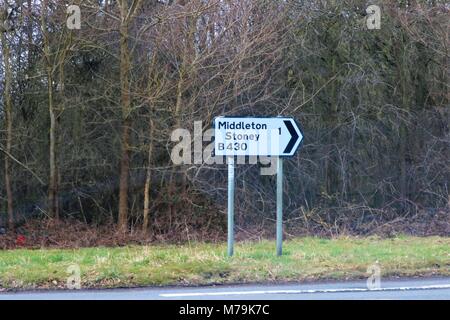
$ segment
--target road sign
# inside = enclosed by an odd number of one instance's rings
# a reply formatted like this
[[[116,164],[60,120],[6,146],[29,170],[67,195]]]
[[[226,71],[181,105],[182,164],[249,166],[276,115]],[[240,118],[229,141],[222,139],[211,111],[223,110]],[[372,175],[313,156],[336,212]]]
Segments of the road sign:
[[[277,157],[277,179],[276,232],[276,249],[278,257],[282,255],[283,224],[283,156],[292,156],[298,148],[303,138],[302,132],[293,118],[285,117],[264,118],[240,117],[218,117],[214,119],[215,135],[215,156],[227,156],[228,170],[228,256],[233,256],[234,252],[234,211],[235,171],[234,156],[273,156]]]
[[[293,156],[300,144],[303,138],[302,132],[293,118],[285,117],[259,118],[255,117],[218,117],[214,119],[215,133],[215,156]]]

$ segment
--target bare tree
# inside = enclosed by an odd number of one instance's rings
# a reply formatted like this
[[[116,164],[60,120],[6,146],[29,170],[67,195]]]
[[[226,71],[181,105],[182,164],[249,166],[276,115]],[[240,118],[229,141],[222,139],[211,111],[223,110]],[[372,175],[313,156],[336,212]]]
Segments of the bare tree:
[[[127,0],[118,1],[120,12],[120,27],[119,31],[120,37],[120,75],[121,93],[122,115],[122,132],[121,143],[122,147],[120,165],[119,209],[118,226],[122,232],[126,231],[128,223],[128,193],[129,177],[130,161],[129,157],[130,145],[130,138],[131,116],[132,108],[131,103],[130,80],[131,61],[129,43],[129,27],[134,17],[142,2],[141,0],[133,0],[130,6]]]
[[[8,20],[9,9],[7,1],[4,1],[4,6],[0,10],[0,43],[2,47],[2,52],[4,68],[4,90],[3,95],[5,116],[6,138],[6,148],[2,150],[5,156],[4,161],[5,187],[7,195],[7,202],[8,224],[11,230],[14,227],[13,196],[11,184],[11,166],[10,159],[12,146],[13,134],[12,129],[13,125],[12,108],[12,88],[13,72],[11,66],[11,54],[6,33],[9,31]]]

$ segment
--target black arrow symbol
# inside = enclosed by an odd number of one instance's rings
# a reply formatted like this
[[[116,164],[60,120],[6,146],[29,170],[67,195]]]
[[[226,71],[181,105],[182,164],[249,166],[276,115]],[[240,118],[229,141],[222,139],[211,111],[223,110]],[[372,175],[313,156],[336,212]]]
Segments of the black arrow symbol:
[[[288,144],[286,148],[283,153],[285,154],[289,154],[292,150],[296,143],[299,137],[291,121],[287,120],[284,120],[284,122],[288,130],[291,135],[291,139]]]

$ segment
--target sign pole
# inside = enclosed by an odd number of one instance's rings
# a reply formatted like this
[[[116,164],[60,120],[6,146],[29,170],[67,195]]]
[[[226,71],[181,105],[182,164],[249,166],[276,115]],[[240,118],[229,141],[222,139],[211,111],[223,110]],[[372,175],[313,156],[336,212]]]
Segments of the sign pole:
[[[283,158],[278,156],[277,165],[277,185],[276,208],[276,236],[277,256],[282,256],[283,225]]]
[[[234,157],[228,157],[228,255],[229,257],[233,256],[234,250],[234,194],[235,184],[234,179],[235,181],[234,166]]]

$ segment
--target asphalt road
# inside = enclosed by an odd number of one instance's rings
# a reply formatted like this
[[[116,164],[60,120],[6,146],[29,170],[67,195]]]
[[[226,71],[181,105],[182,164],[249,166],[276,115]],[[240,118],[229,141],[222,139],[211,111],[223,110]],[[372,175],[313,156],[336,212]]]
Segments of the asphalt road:
[[[343,299],[347,300],[360,299],[379,299],[414,300],[419,299],[450,300],[450,278],[429,278],[423,279],[382,280],[380,288],[369,290],[365,281],[320,283],[308,284],[253,285],[244,285],[201,287],[182,287],[150,288],[128,289],[100,290],[56,291],[42,291],[11,293],[0,293],[0,300],[137,300],[167,300],[171,299],[180,300],[292,300],[326,300]]]

